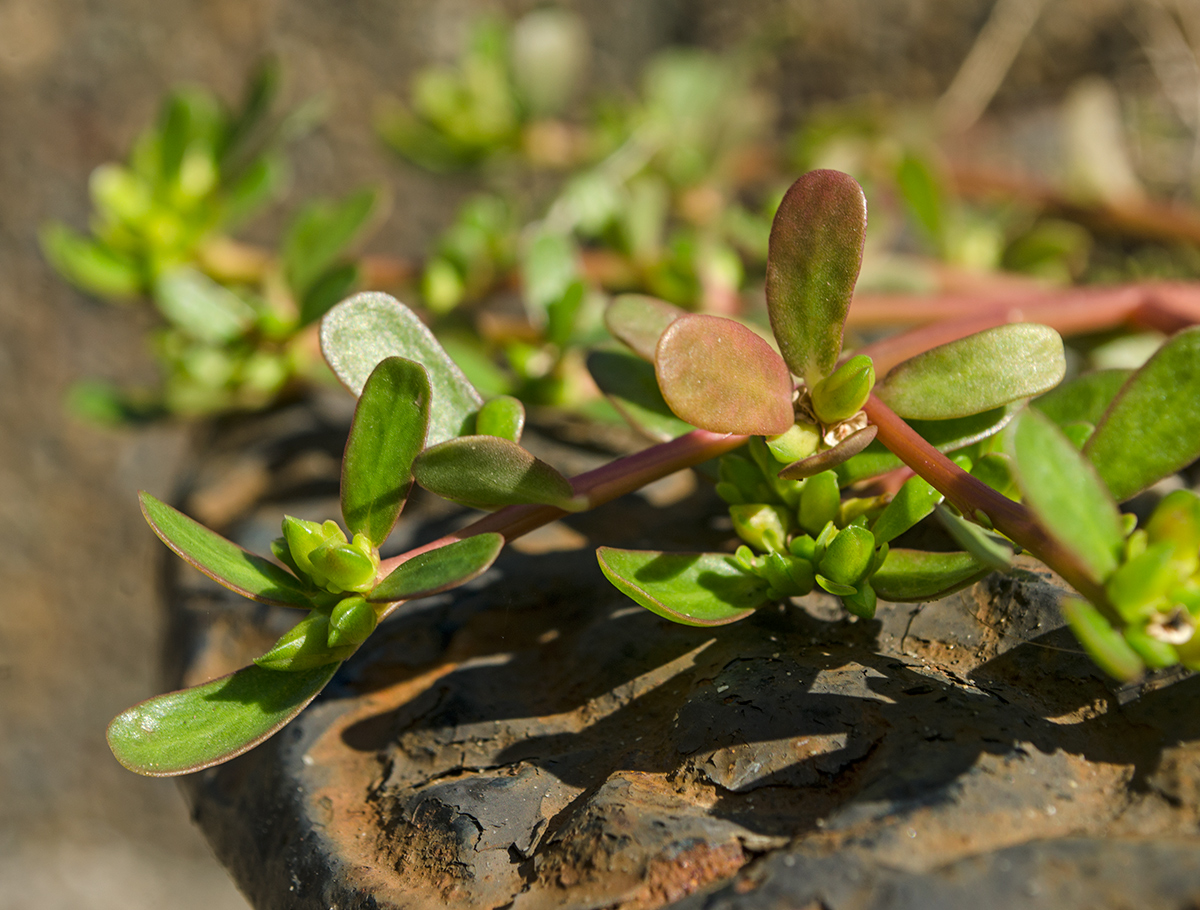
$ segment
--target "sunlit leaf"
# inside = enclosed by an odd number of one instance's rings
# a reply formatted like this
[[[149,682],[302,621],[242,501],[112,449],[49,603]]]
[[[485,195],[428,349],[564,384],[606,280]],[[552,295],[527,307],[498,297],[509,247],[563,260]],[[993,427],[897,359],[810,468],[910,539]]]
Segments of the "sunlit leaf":
[[[459,586],[477,577],[489,568],[501,552],[504,544],[504,537],[497,533],[485,533],[466,538],[414,557],[401,564],[373,589],[367,599],[373,602],[392,602],[420,598]]]
[[[575,502],[571,483],[562,474],[515,443],[498,437],[477,435],[457,438],[429,448],[420,454],[414,464],[415,477],[422,487],[445,498],[480,509],[490,509],[513,504],[534,503],[551,505],[574,511],[583,504]]]
[[[194,338],[214,344],[230,341],[245,333],[255,322],[256,314],[251,306],[227,288],[195,269],[183,267],[162,274],[155,283],[154,294],[156,304],[167,320]]]
[[[1020,412],[1006,431],[1004,448],[1013,460],[1016,479],[1024,501],[1051,535],[1073,552],[1095,581],[1103,582],[1115,568],[1124,537],[1120,516],[1111,496],[1094,468],[1060,431],[1040,412],[1028,408]]]
[[[991,533],[979,524],[969,521],[942,505],[937,505],[933,511],[951,539],[981,563],[993,570],[1006,571],[1011,568],[1015,550],[1012,544],[997,534]]]
[[[653,297],[635,294],[626,294],[615,297],[606,309],[604,319],[610,333],[646,361],[653,362],[660,336],[672,322],[687,312],[681,308]]]
[[[154,531],[174,552],[213,580],[242,595],[264,603],[309,608],[313,605],[309,597],[307,585],[285,570],[266,559],[247,551],[147,493],[143,492],[139,496],[144,515]]]
[[[691,431],[693,427],[673,414],[661,393],[653,365],[635,354],[618,350],[602,350],[589,352],[586,364],[597,385],[621,415],[636,429],[648,437],[657,441],[667,441]]]
[[[475,414],[483,403],[478,393],[427,328],[413,312],[386,293],[369,292],[355,295],[332,309],[321,322],[321,347],[326,360],[342,382],[356,395],[360,394],[368,376],[379,362],[388,356],[398,356],[420,363],[427,371],[432,392],[427,444],[432,445],[471,431]]]
[[[1200,457],[1200,419],[1197,415],[1197,404],[1200,400],[1200,327],[1193,327],[1176,334],[1124,385],[1085,446],[1084,453],[1118,501],[1124,501],[1164,477],[1175,472]]]
[[[785,432],[794,423],[792,378],[785,363],[769,344],[751,330],[732,320],[708,315],[690,314],[673,321],[661,336],[655,358],[656,375],[664,398],[676,416],[692,425],[715,432],[755,435],[776,435]]]
[[[1145,668],[1142,660],[1124,638],[1094,606],[1086,601],[1075,597],[1063,598],[1060,607],[1074,634],[1094,662],[1109,676],[1122,681],[1131,681],[1139,677]]]
[[[778,477],[785,479],[799,480],[835,468],[862,452],[876,437],[878,430],[876,426],[870,425],[845,438],[834,447],[817,453],[787,466],[780,471]]]
[[[83,236],[61,224],[49,224],[38,233],[42,251],[53,267],[67,280],[80,289],[107,298],[129,298],[141,293],[143,286],[142,274],[135,261],[103,244]]]
[[[1050,327],[1029,323],[1016,323],[989,329],[926,351],[896,366],[875,387],[874,394],[901,417],[931,420],[951,419],[977,413],[1044,392],[1059,383],[1065,373],[1065,361],[1061,337]]]
[[[933,512],[935,506],[943,500],[943,495],[922,478],[914,475],[904,482],[902,486],[875,521],[871,528],[877,543],[882,544],[890,541],[914,526]]]
[[[784,358],[793,373],[803,377],[810,387],[831,373],[841,352],[843,327],[861,264],[867,217],[866,200],[859,185],[847,174],[830,170],[815,170],[801,177],[790,187],[779,207],[771,230],[766,278],[766,293],[771,324]]]
[[[1031,406],[1044,414],[1060,428],[1079,423],[1097,424],[1121,388],[1134,372],[1127,369],[1096,370],[1077,377],[1054,388],[1030,402]]]
[[[269,670],[253,665],[206,684],[157,696],[126,710],[111,722],[107,734],[109,746],[120,763],[133,772],[150,776],[173,776],[200,770],[236,756],[263,742],[296,716],[322,690],[337,670],[337,663],[306,671],[286,672]]]
[[[368,379],[359,398],[344,455],[341,480],[341,505],[347,528],[352,534],[363,533],[376,548],[387,538],[400,513],[411,486],[413,461],[424,446],[429,421],[430,385],[425,369],[418,363],[398,357],[390,357],[380,362]]]
[[[526,416],[524,406],[520,400],[512,396],[502,395],[488,400],[480,410],[476,419],[476,434],[497,436],[519,444],[524,429]]]
[[[768,583],[743,568],[731,555],[710,553],[665,553],[657,551],[636,551],[602,547],[597,550],[597,557],[602,571],[611,583],[640,605],[672,621],[692,626],[717,626],[741,620],[768,601]]]
[[[314,611],[281,636],[269,651],[255,659],[255,664],[265,669],[286,672],[301,672],[339,663],[351,655],[356,650],[354,646],[329,647],[330,615],[322,611]]]
[[[966,552],[935,552],[894,548],[889,550],[881,568],[869,579],[879,598],[893,602],[924,602],[934,600],[974,583],[993,571]]]

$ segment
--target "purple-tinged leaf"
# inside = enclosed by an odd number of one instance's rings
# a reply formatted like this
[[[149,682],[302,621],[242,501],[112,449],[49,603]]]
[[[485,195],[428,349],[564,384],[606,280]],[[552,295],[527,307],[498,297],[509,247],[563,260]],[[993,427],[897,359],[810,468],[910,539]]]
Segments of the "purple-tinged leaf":
[[[694,626],[714,626],[727,624],[744,618],[769,601],[767,582],[745,569],[731,555],[712,553],[665,553],[658,551],[636,551],[602,547],[596,550],[600,568],[613,585],[640,605],[671,621]]]
[[[1013,323],[986,330],[931,349],[897,365],[875,387],[874,394],[900,417],[931,420],[953,419],[981,412],[1047,391],[1057,385],[1066,373],[1062,339],[1054,329],[1033,323]]]
[[[780,471],[778,477],[787,480],[799,480],[837,467],[860,453],[874,440],[877,433],[877,427],[870,425],[847,437],[834,447],[817,453],[787,466]]]
[[[784,357],[792,372],[804,378],[810,388],[833,371],[841,352],[844,324],[861,265],[867,217],[866,201],[860,186],[849,175],[833,170],[815,170],[799,178],[786,193],[772,224],[766,278],[766,292],[771,325]]]
[[[1084,447],[1084,453],[1118,501],[1124,501],[1164,477],[1175,472],[1200,457],[1200,417],[1196,411],[1200,398],[1200,326],[1174,334],[1123,386]]]
[[[656,298],[637,294],[625,294],[614,298],[605,311],[605,323],[611,334],[645,360],[653,362],[659,339],[668,326],[676,319],[688,313],[681,308]]]
[[[427,490],[450,500],[481,509],[492,509],[515,504],[547,504],[570,511],[578,510],[584,504],[575,500],[570,481],[559,472],[510,440],[489,436],[463,436],[426,449],[414,462],[414,472],[417,482]]]
[[[504,545],[503,535],[494,532],[472,536],[411,558],[392,571],[368,596],[370,602],[393,602],[424,597],[457,587],[475,578],[488,569],[499,555]]]
[[[313,607],[308,586],[289,572],[266,559],[251,553],[147,493],[142,492],[139,496],[143,513],[156,535],[179,556],[216,582],[246,597],[265,603],[309,609]]]
[[[347,528],[353,534],[362,533],[376,548],[386,539],[398,519],[412,484],[412,462],[424,447],[428,427],[431,391],[427,373],[420,364],[398,357],[389,357],[379,363],[368,378],[358,402],[343,458],[341,482],[341,505]]]
[[[431,445],[471,431],[476,413],[483,403],[482,398],[430,331],[411,310],[386,293],[368,292],[355,295],[332,308],[321,321],[321,348],[325,359],[343,384],[357,397],[377,364],[387,357],[398,356],[421,364],[427,371],[432,392],[427,443]]]
[[[792,378],[784,361],[763,339],[748,328],[730,319],[716,316],[689,314],[674,321],[661,335],[655,358],[656,375],[664,398],[676,416],[694,426],[714,432],[748,435],[777,435],[786,431],[794,422]]]
[[[1102,584],[1117,566],[1119,553],[1124,541],[1121,519],[1115,502],[1095,469],[1050,420],[1036,410],[1026,408],[1015,417],[1005,433],[1005,450],[1013,460],[1014,473],[1025,505],[1033,511],[1042,526],[1071,552],[1094,582]]]
[[[331,679],[340,664],[334,663],[317,668],[298,672],[272,671],[252,664],[232,674],[204,684],[154,697],[124,711],[112,721],[106,734],[113,756],[127,769],[148,776],[175,776],[200,770],[232,758],[263,742],[300,713]]]

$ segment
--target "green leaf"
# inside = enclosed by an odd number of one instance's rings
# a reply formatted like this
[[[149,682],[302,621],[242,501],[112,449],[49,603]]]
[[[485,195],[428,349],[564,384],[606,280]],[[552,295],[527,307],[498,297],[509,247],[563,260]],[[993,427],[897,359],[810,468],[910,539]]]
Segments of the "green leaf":
[[[52,266],[68,281],[80,289],[104,298],[133,298],[143,291],[142,275],[135,261],[104,244],[86,237],[61,224],[54,223],[46,226],[39,232],[39,240],[43,253]]]
[[[904,155],[896,171],[896,184],[910,213],[935,250],[942,250],[945,238],[946,206],[943,189],[929,161],[911,154]]]
[[[914,475],[907,480],[878,517],[871,529],[878,544],[882,544],[890,541],[914,526],[933,512],[935,506],[942,501],[943,495],[922,478]]]
[[[316,280],[329,268],[361,231],[377,207],[380,195],[375,189],[362,189],[339,201],[313,201],[301,210],[289,226],[284,239],[282,253],[284,270],[290,289],[302,299]]]
[[[398,356],[420,363],[427,371],[432,392],[427,445],[433,445],[471,431],[476,413],[483,402],[478,393],[428,329],[412,311],[387,294],[371,292],[356,295],[336,306],[321,321],[321,346],[325,358],[340,380],[356,395],[360,394],[367,378],[379,362],[388,356]]]
[[[771,230],[766,278],[766,293],[771,325],[784,358],[793,373],[804,378],[810,388],[833,371],[841,351],[843,327],[861,264],[867,217],[866,200],[859,185],[847,174],[830,170],[815,170],[799,178],[788,191],[779,206]]]
[[[1090,372],[1058,386],[1030,402],[1030,406],[1040,411],[1061,428],[1072,424],[1085,423],[1094,425],[1098,423],[1121,388],[1134,371],[1123,368]]]
[[[488,569],[499,555],[504,545],[504,537],[498,533],[484,533],[460,540],[435,550],[418,555],[404,562],[375,587],[368,597],[371,602],[390,602],[417,599],[457,587],[475,578]]]
[[[141,492],[139,496],[143,513],[156,535],[184,560],[218,583],[242,595],[260,602],[308,609],[313,606],[309,597],[307,585],[285,570],[264,558],[247,551],[147,493]]]
[[[1139,677],[1144,669],[1143,661],[1123,637],[1093,605],[1079,598],[1067,597],[1061,602],[1061,609],[1076,637],[1095,663],[1109,676],[1122,681],[1131,681]]]
[[[349,262],[334,265],[315,280],[304,294],[300,302],[300,325],[307,325],[319,319],[337,303],[344,298],[359,280],[359,267],[357,263]]]
[[[501,395],[487,401],[480,410],[476,419],[476,434],[495,436],[519,443],[524,429],[526,417],[524,405],[519,399],[508,395]]]
[[[1025,503],[1036,515],[1048,532],[1072,551],[1095,581],[1102,583],[1116,567],[1124,536],[1119,512],[1096,470],[1057,428],[1039,412],[1027,408],[1020,412],[1006,431],[1004,445],[1013,462],[1014,472]]]
[[[935,600],[974,583],[989,574],[993,570],[965,552],[933,552],[905,549],[890,549],[881,567],[870,579],[870,583],[880,598],[893,602],[923,602]]]
[[[860,453],[875,439],[879,428],[869,425],[845,438],[834,447],[817,453],[788,465],[780,471],[778,476],[783,479],[800,480],[821,472],[834,469]]]
[[[578,276],[578,252],[570,235],[562,232],[543,229],[525,247],[521,260],[521,275],[525,301],[530,312],[543,319],[550,306],[564,297]]]
[[[363,533],[375,548],[386,539],[398,518],[412,483],[412,464],[424,446],[428,427],[431,391],[428,376],[421,364],[399,357],[389,357],[379,363],[366,382],[357,405],[343,460],[341,482],[341,505],[347,528],[354,534]]]
[[[636,551],[602,547],[596,550],[600,568],[611,583],[640,605],[671,621],[694,626],[716,626],[738,621],[769,601],[767,582],[744,569],[733,556],[713,553],[665,553],[658,551]]]
[[[934,420],[951,419],[974,414],[1041,393],[1057,385],[1065,374],[1065,361],[1061,337],[1050,327],[1029,323],[1014,323],[986,330],[931,349],[896,366],[876,386],[875,395],[901,417]]]
[[[957,419],[927,421],[911,420],[905,422],[940,452],[949,453],[965,447],[997,433],[1009,422],[1019,405],[1011,405]],[[842,487],[864,479],[877,476],[902,466],[904,462],[875,440],[860,454],[835,467]]]
[[[256,314],[253,308],[233,292],[197,270],[189,267],[180,267],[161,275],[155,283],[154,296],[157,307],[167,320],[190,336],[210,344],[226,343],[243,335],[254,325]]]
[[[415,478],[424,488],[445,498],[480,509],[492,509],[507,505],[532,503],[552,505],[570,511],[577,510],[582,504],[575,501],[570,481],[556,470],[511,441],[494,436],[463,436],[429,448],[418,456],[414,464]]]
[[[637,294],[626,294],[615,297],[606,309],[604,317],[606,326],[612,335],[626,345],[642,359],[653,363],[660,336],[674,320],[686,314],[686,310],[656,298]]]
[[[303,710],[327,684],[337,670],[337,663],[307,671],[295,672],[272,671],[252,665],[209,683],[151,698],[119,714],[108,727],[107,739],[114,756],[126,769],[148,776],[173,776],[200,770],[240,755],[270,737]]]
[[[760,336],[734,320],[709,315],[689,314],[673,321],[660,338],[655,361],[656,376],[664,398],[677,417],[695,426],[715,432],[751,435],[776,435],[785,432],[794,423],[792,378],[784,361]]]
[[[650,439],[661,442],[668,441],[691,431],[693,427],[673,414],[661,393],[653,365],[635,354],[618,350],[591,351],[587,358],[587,367],[597,385],[627,422]]]
[[[980,562],[992,570],[1005,571],[1011,568],[1015,549],[1011,543],[997,534],[989,532],[979,524],[968,520],[940,504],[933,511],[951,539]]]
[[[281,636],[269,651],[255,659],[255,664],[265,669],[290,673],[307,671],[332,664],[336,665],[354,653],[355,645],[330,648],[328,642],[330,635],[330,615],[322,611],[314,611]]]
[[[1176,333],[1129,380],[1119,392],[1084,448],[1084,453],[1118,501],[1123,501],[1200,457],[1200,421],[1196,410],[1200,395],[1200,326]]]

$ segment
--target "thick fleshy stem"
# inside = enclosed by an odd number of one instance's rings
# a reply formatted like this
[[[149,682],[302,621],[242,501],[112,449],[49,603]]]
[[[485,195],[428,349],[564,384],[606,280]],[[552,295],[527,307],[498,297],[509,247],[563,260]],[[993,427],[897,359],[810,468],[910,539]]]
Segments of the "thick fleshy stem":
[[[1112,621],[1120,622],[1119,616],[1108,602],[1103,586],[1091,576],[1072,552],[1048,534],[1028,508],[1007,498],[962,470],[931,445],[873,394],[863,408],[872,424],[878,427],[878,439],[910,468],[945,496],[948,502],[970,519],[986,516],[986,522],[1054,570]]]
[[[703,430],[695,430],[676,439],[653,446],[574,477],[571,481],[575,494],[586,498],[588,508],[594,508],[676,472],[727,453],[741,446],[748,440],[747,436],[715,433]],[[381,561],[377,577],[382,579],[407,560],[465,538],[488,532],[498,532],[510,541],[569,514],[565,510],[543,505],[518,505],[506,507],[483,517],[460,530],[398,556]],[[387,604],[381,612],[381,618],[396,608],[401,602]]]

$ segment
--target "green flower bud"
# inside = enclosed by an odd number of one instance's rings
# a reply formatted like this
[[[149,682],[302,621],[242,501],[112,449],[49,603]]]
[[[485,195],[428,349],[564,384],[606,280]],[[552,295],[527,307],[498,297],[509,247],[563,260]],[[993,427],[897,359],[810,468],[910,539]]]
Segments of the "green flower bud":
[[[798,515],[800,525],[808,534],[817,535],[826,524],[838,516],[841,504],[839,487],[836,475],[831,471],[825,471],[808,478],[804,483],[801,493]]]
[[[342,646],[356,646],[365,640],[375,629],[378,619],[375,608],[358,595],[342,599],[333,610],[330,617],[327,643],[330,648]]]
[[[355,545],[334,543],[320,547],[308,553],[308,558],[315,570],[327,580],[324,586],[330,590],[353,591],[364,593],[370,590],[373,585],[379,560]]]
[[[875,372],[870,356],[858,355],[849,359],[829,376],[815,384],[810,390],[811,401],[814,413],[826,425],[834,424],[852,417],[863,407],[875,383]]]
[[[786,465],[807,458],[817,452],[821,441],[821,432],[818,427],[806,421],[798,421],[784,433],[776,436],[766,437],[766,444],[776,459]]]
[[[840,531],[828,545],[819,563],[820,574],[839,585],[856,586],[865,579],[871,567],[875,554],[875,538],[869,531],[861,527],[851,526]]]
[[[1189,490],[1176,490],[1164,497],[1151,515],[1145,527],[1149,543],[1153,545],[1162,542],[1171,544],[1173,548],[1172,558],[1180,575],[1185,578],[1195,573],[1200,565],[1200,497]]]
[[[877,603],[877,594],[869,583],[863,582],[853,594],[843,596],[843,602],[848,612],[863,619],[872,619],[875,615]]]
[[[324,578],[318,579],[318,574],[309,560],[309,553],[326,544],[326,536],[321,525],[313,522],[295,518],[291,516],[285,516],[282,525],[283,535],[288,547],[292,562],[301,572],[312,577],[318,585],[323,586]]]
[[[735,530],[742,539],[760,551],[772,552],[785,550],[790,525],[792,521],[790,513],[784,507],[756,503],[730,506],[729,510]]]
[[[328,643],[330,623],[328,614],[322,611],[314,610],[278,640],[272,649],[255,660],[256,664],[266,669],[288,671],[306,670],[343,660],[353,652],[353,647],[329,648]]]
[[[1181,581],[1174,562],[1174,546],[1170,541],[1149,545],[1142,553],[1120,566],[1110,577],[1105,585],[1106,594],[1119,613],[1127,622],[1139,624],[1166,603],[1168,593]]]

